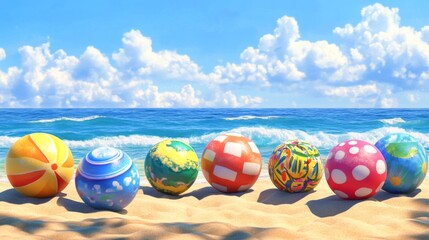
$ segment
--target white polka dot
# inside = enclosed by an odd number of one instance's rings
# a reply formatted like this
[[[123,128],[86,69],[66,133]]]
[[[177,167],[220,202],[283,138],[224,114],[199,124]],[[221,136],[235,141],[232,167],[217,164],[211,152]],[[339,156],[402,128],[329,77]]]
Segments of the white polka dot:
[[[341,191],[337,190],[334,190],[334,193],[341,198],[346,199],[350,197],[345,193]]]
[[[378,174],[384,174],[386,170],[386,166],[385,161],[381,160],[378,160],[376,164],[376,170]]]
[[[377,152],[377,151],[374,147],[369,145],[365,145],[364,148],[367,153],[373,154]]]
[[[329,180],[330,174],[328,169],[326,167],[325,172],[325,176],[326,180]]]
[[[356,141],[352,140],[354,141],[349,141],[348,144],[351,145],[356,145],[357,143],[357,141]]]
[[[357,147],[352,147],[349,149],[349,153],[351,154],[355,154],[359,153],[359,148]]]
[[[342,171],[338,169],[334,169],[331,174],[332,179],[334,183],[338,184],[342,184],[346,182],[347,179],[346,176],[343,171]]]
[[[341,147],[345,145],[345,142],[343,142],[338,145]]]
[[[360,181],[366,178],[370,173],[370,172],[369,168],[363,165],[358,165],[352,170],[352,174],[355,180]]]
[[[364,188],[358,188],[360,189],[356,190],[355,195],[357,197],[364,197],[369,195],[372,191],[372,189],[363,187]]]
[[[344,158],[345,154],[345,152],[341,150],[340,150],[336,152],[335,157],[336,160],[342,160]]]
[[[331,153],[333,152],[329,152],[328,157],[327,155],[327,159],[331,159],[333,154]]]
[[[382,188],[385,182],[384,180],[378,187],[377,186],[376,192],[379,192]]]

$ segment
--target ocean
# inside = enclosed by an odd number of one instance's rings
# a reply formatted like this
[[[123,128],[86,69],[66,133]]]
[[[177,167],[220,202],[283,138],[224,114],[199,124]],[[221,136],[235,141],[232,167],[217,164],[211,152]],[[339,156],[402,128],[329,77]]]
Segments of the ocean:
[[[429,150],[429,109],[245,109],[0,109],[0,178],[4,179],[5,174],[4,167],[5,158],[10,147],[14,142],[24,135],[35,132],[43,132],[50,133],[64,140],[71,149],[77,165],[84,156],[91,150],[100,146],[110,146],[119,148],[129,154],[139,168],[140,174],[144,175],[144,160],[150,148],[163,139],[172,138],[178,139],[189,143],[200,157],[207,143],[220,134],[226,132],[232,132],[239,133],[252,139],[260,149],[265,169],[272,150],[287,139],[299,139],[308,141],[317,147],[324,158],[335,145],[345,140],[352,139],[359,139],[374,143],[388,133],[406,132],[417,138],[427,151]]]

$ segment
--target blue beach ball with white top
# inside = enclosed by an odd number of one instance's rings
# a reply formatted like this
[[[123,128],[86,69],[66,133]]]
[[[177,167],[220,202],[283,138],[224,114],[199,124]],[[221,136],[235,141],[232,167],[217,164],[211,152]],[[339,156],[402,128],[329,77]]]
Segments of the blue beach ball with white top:
[[[126,207],[134,198],[139,188],[140,179],[137,167],[127,154],[118,149],[110,147],[101,147],[93,150],[86,155],[79,164],[76,174],[75,184],[79,195],[86,204],[94,208],[106,210],[119,211]]]

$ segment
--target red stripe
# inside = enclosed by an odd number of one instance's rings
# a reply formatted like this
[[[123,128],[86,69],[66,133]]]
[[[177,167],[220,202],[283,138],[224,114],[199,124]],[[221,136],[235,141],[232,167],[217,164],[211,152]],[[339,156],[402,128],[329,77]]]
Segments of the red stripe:
[[[38,170],[40,171],[36,171],[28,173],[15,175],[9,175],[7,176],[11,184],[15,187],[19,187],[27,185],[37,180],[43,176],[45,174],[46,170]]]
[[[56,178],[57,180],[58,192],[61,192],[68,184],[69,183],[64,180],[55,172]]]

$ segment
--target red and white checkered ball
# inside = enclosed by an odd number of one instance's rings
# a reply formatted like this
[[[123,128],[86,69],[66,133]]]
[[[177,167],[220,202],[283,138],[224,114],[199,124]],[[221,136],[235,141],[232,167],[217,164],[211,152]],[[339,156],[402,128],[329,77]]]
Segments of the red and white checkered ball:
[[[202,171],[206,179],[213,187],[219,191],[228,193],[245,191],[252,187],[258,178],[260,174],[262,166],[262,162],[259,150],[253,141],[241,135],[232,133],[222,134],[211,141],[206,147],[202,155]]]
[[[380,151],[373,145],[365,141],[359,140],[349,140],[339,144],[332,149],[327,158],[327,161],[325,167],[325,176],[329,186],[338,197],[345,199],[364,199],[369,198],[377,193],[381,188],[386,180],[387,172],[386,163],[384,158]]]

